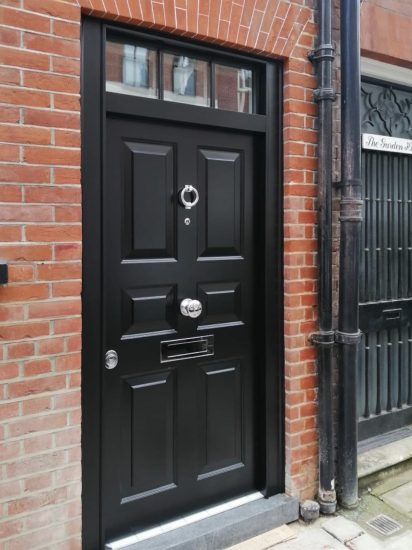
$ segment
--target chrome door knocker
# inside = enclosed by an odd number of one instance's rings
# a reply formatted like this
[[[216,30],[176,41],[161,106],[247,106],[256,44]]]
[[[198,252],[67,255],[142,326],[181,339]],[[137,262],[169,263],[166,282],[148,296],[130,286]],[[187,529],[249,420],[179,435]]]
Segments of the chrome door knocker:
[[[179,192],[179,198],[180,202],[185,208],[186,209],[190,209],[192,208],[198,203],[199,199],[199,194],[197,190],[194,186],[190,185],[185,185],[183,189]],[[189,200],[191,199],[192,192],[194,195],[194,200]],[[186,193],[191,198],[186,199],[185,197]]]

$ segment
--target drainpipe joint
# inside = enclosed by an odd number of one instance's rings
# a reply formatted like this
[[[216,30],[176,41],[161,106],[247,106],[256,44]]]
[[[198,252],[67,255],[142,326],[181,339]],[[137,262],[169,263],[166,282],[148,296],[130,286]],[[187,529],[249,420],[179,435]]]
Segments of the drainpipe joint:
[[[362,213],[363,201],[360,199],[348,197],[348,198],[341,198],[340,215],[340,222],[354,222],[361,223],[363,219]]]
[[[327,347],[333,347],[335,340],[335,331],[323,331],[319,331],[314,333],[309,337],[309,341],[313,344],[318,346]]]
[[[319,504],[321,513],[327,515],[332,514],[336,512],[337,503],[336,492],[335,490],[325,491],[327,490],[319,490],[317,497],[317,500]]]

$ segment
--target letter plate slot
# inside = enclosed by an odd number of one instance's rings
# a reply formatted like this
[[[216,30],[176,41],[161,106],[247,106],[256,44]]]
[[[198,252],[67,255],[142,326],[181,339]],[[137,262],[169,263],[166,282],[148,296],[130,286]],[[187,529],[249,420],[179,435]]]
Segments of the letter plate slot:
[[[389,309],[383,310],[383,314],[385,315],[385,319],[389,321],[392,320],[401,320],[402,310],[403,309],[399,308],[397,309]]]
[[[160,345],[160,357],[161,363],[190,359],[196,357],[210,356],[214,354],[214,335],[208,335],[200,337],[180,339],[174,340],[162,341]]]

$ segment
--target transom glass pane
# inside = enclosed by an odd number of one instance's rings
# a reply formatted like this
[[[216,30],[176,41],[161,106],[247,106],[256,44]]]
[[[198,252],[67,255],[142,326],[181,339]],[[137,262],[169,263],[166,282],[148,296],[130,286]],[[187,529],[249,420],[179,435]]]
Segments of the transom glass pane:
[[[253,113],[253,75],[252,70],[248,69],[215,64],[215,108],[247,113]]]
[[[106,42],[106,91],[188,104],[251,114],[256,112],[256,91],[254,87],[254,70],[249,67],[232,66],[178,53],[163,50],[162,46],[151,48],[143,44],[123,43],[117,37]],[[211,88],[213,81],[213,94]]]
[[[108,41],[106,47],[106,91],[158,98],[157,69],[157,51],[152,49],[134,45]]]
[[[207,61],[203,61],[199,59],[176,55],[169,53],[165,53],[163,59],[163,96],[165,100],[204,106],[210,106],[209,65]]]

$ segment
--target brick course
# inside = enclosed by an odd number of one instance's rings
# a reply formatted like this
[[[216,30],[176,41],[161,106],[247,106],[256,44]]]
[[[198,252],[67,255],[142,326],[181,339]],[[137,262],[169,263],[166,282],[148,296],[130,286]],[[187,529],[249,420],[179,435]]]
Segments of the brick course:
[[[0,203],[0,256],[10,262],[10,284],[0,288],[0,335],[3,341],[0,368],[0,469],[3,481],[0,487],[0,538],[5,548],[80,548],[81,514],[80,424],[81,236],[80,139],[80,31],[81,13],[194,38],[284,60],[284,74],[285,358],[286,491],[302,498],[313,497],[316,488],[317,462],[315,350],[308,344],[307,336],[316,327],[316,241],[315,237],[316,109],[312,99],[313,69],[305,56],[313,44],[316,31],[311,0],[158,0],[90,0],[78,1],[42,0],[3,0],[0,10],[0,152]]]

